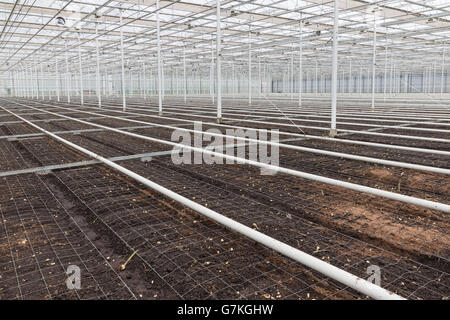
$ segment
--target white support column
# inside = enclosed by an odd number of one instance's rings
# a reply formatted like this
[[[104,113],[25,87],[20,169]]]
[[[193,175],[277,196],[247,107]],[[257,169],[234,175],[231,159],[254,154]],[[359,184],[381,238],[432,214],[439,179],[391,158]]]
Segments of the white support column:
[[[263,78],[262,87],[262,91],[265,95],[267,92],[267,81],[266,68],[266,64],[267,63],[263,62],[263,73],[262,80]]]
[[[81,50],[81,46],[80,33],[78,33],[78,49],[79,67],[79,72],[80,80],[79,78],[80,94],[80,101],[81,105],[84,105],[83,88],[83,76],[82,67]]]
[[[262,93],[262,86],[261,69],[261,59],[259,54],[258,57],[258,88],[259,94],[261,97]],[[294,76],[292,76],[292,88],[294,89]],[[293,93],[295,91],[293,90],[292,90]]]
[[[29,62],[28,66],[28,70],[27,74],[29,90],[30,96],[32,100],[34,97],[34,92],[32,82],[32,74],[31,65]]]
[[[386,40],[385,49],[385,62],[384,79],[384,88],[383,93],[384,97],[384,101],[386,101],[387,82],[387,73],[388,55],[388,49],[387,42]]]
[[[374,17],[373,22],[373,50],[372,69],[372,95],[371,110],[374,111],[375,109],[375,90],[376,70],[376,38],[377,34],[376,25],[376,9],[374,9],[373,13]]]
[[[338,66],[338,35],[339,29],[338,31],[339,15],[339,0],[334,0],[334,15],[333,38],[333,42],[332,65],[332,100],[331,121],[330,136],[334,138],[337,134],[336,121],[337,113],[337,86],[338,76],[337,72]]]
[[[394,69],[393,56],[393,51],[391,48],[391,54],[390,71],[390,86],[389,84],[390,92],[390,96],[392,96],[393,92],[393,73]]]
[[[147,82],[146,65],[144,60],[142,64],[143,72],[143,97],[145,101],[147,98]]]
[[[12,82],[14,90],[14,96],[19,97],[20,95],[20,86],[19,75],[17,71],[12,71]]]
[[[30,66],[28,63],[28,67],[25,72],[26,72],[27,76],[28,94],[29,98],[33,98],[32,78]]]
[[[47,84],[47,92],[49,100],[52,100],[52,96],[51,83],[51,79],[50,66],[51,65],[47,64],[47,75],[45,79],[48,81],[44,82]]]
[[[185,47],[183,47],[183,76],[184,82],[183,80],[184,96],[184,102],[186,105],[187,99],[187,87],[186,70],[186,62]]]
[[[96,21],[96,30],[95,28],[96,36],[95,42],[96,44],[96,88],[98,100],[98,107],[101,108],[102,106],[101,92],[100,79],[100,61],[99,52],[98,33],[98,24]]]
[[[433,75],[433,92],[435,95],[436,91],[436,81],[437,65],[437,60],[436,58],[434,62]]]
[[[120,43],[121,63],[121,80],[122,98],[123,110],[125,113],[126,109],[126,97],[125,78],[125,73],[124,58],[123,37],[123,25],[122,27],[123,19],[123,11],[121,8],[120,13]]]
[[[29,99],[31,96],[30,86],[29,79],[28,69],[26,63],[24,65],[24,75],[25,79],[26,93],[26,97]]]
[[[248,103],[250,106],[252,102],[251,83],[252,78],[251,67],[252,60],[251,53],[251,27],[249,24],[248,42],[249,40],[248,47]]]
[[[158,113],[161,117],[163,115],[162,102],[162,84],[161,63],[161,54],[160,33],[160,16],[159,18],[160,1],[158,0],[156,2],[156,7],[157,13],[156,11],[157,29],[157,63],[158,85]]]
[[[211,40],[211,53],[210,72],[210,95],[213,105],[214,103],[215,98],[214,85],[214,43],[212,38]]]
[[[441,96],[443,95],[444,91],[444,80],[445,58],[445,46],[444,44],[442,55],[442,61],[441,78]]]
[[[153,72],[153,70],[156,70],[156,68],[150,68],[149,73],[149,81],[150,89],[149,96],[156,96],[156,81],[155,76]],[[156,60],[155,61],[156,63]]]
[[[303,106],[302,105],[302,94],[303,76],[302,65],[303,51],[303,47],[302,28],[303,22],[300,18],[299,27],[299,62],[298,81],[299,90],[298,103],[299,107]]]
[[[36,81],[35,82],[35,89],[36,99],[39,99],[40,95],[40,88],[38,72],[37,65],[35,60],[33,57],[34,71],[34,76]],[[33,73],[33,70],[32,71]]]
[[[59,72],[58,63],[58,59],[56,56],[55,61],[55,75],[56,87],[57,101],[60,102],[60,95],[59,78]]]
[[[20,69],[18,71],[18,79],[19,89],[19,93],[21,97],[25,98],[26,94],[25,93],[25,89],[24,78],[23,67],[21,66],[19,66]]]
[[[350,57],[349,70],[349,86],[348,91],[350,96],[352,94],[354,90],[353,89],[353,85],[354,83],[352,75],[352,61]]]
[[[421,77],[422,75],[422,91],[420,92],[425,93],[425,68],[422,72]]]
[[[19,95],[19,84],[17,82],[17,73],[14,71],[10,71],[10,78],[11,82],[12,94],[13,96],[18,97]]]
[[[217,23],[216,42],[216,63],[217,71],[216,69],[217,77],[217,122],[221,124],[222,118],[222,90],[221,85],[222,87],[221,78],[221,15],[220,0],[216,0],[217,17],[216,25]]]
[[[292,47],[291,58],[291,62],[290,75],[288,72],[288,82],[291,99],[292,101],[294,98],[294,51]]]
[[[41,73],[40,72],[41,84],[41,88],[42,100],[45,100],[45,92],[44,88],[45,80],[44,75],[43,64],[41,61],[40,65],[40,69]]]
[[[9,71],[9,81],[10,91],[11,89],[10,94],[10,96],[13,97],[15,96],[15,90],[14,83],[13,72],[11,71]]]
[[[178,69],[179,68],[175,67],[175,94],[178,99],[179,93],[179,83],[178,79],[179,81],[178,74]]]
[[[318,93],[318,64],[317,57],[316,55],[315,64],[315,81],[314,79],[315,87],[315,94],[317,97]]]
[[[233,97],[236,97],[236,88],[237,86],[235,76],[235,71],[234,62],[231,63],[232,67],[232,91]]]
[[[65,62],[66,76],[65,74],[66,82],[65,80],[66,85],[67,103],[70,103],[70,80],[69,69],[68,58],[68,54],[67,41],[65,41]]]

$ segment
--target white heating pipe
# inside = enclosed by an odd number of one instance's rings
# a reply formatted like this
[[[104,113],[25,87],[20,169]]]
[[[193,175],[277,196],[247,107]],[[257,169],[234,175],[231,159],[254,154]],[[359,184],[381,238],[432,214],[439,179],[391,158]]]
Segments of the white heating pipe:
[[[435,132],[446,133],[450,134],[450,130],[442,129],[425,128],[415,127],[404,127],[385,125],[371,124],[367,123],[355,122],[348,122],[336,121],[337,124],[357,126],[377,128],[392,129],[414,131]],[[286,116],[298,116],[298,114],[294,114],[288,113],[283,112],[283,116],[279,118],[278,113],[268,112],[252,111],[250,116],[248,113],[240,113],[238,109],[237,112],[226,112],[222,114],[228,114],[236,116],[239,115],[252,118],[258,116],[259,120],[263,119],[258,114],[264,115],[268,115],[264,118],[268,119],[286,120]],[[431,123],[408,121],[392,121],[393,122],[399,122],[405,124],[431,124],[441,126],[450,126],[450,123]],[[330,121],[316,120],[307,119],[299,118],[289,118],[290,121],[312,122],[319,123],[324,123],[328,124]],[[174,107],[168,107],[172,110],[184,110],[192,112],[192,108]],[[214,111],[208,111],[211,109],[207,109],[197,108],[203,110],[203,114],[214,113]],[[353,120],[365,120],[364,118],[347,118]],[[318,117],[323,118],[323,117],[310,114],[308,116]],[[377,121],[381,122],[381,118],[380,120],[366,120],[368,121]],[[304,127],[301,125],[294,124],[298,127]],[[167,113],[177,114],[178,113],[172,112]],[[269,116],[273,114],[278,116]],[[386,121],[391,122],[391,119]]]
[[[349,287],[375,299],[388,300],[405,300],[404,298],[350,273],[325,262],[269,236],[255,230],[201,205],[143,177],[97,154],[60,137],[36,125],[2,107],[1,108],[25,122],[36,129],[65,144],[72,148],[81,152],[130,177],[156,191],[178,202],[212,220],[226,227],[284,255]]]
[[[299,171],[277,166],[267,164],[238,157],[236,157],[200,148],[193,147],[181,144],[128,132],[82,120],[55,113],[52,114],[68,119],[96,127],[130,136],[141,139],[164,144],[183,149],[188,149],[193,151],[211,155],[266,169],[291,175],[306,179],[349,189],[355,191],[366,193],[394,200],[412,204],[432,209],[450,213],[450,205],[445,204],[405,195],[360,185],[339,180]],[[36,109],[37,108],[29,107],[28,108]],[[47,111],[45,112],[52,113]]]
[[[449,143],[450,141],[449,139],[438,138],[434,138],[418,136],[402,135],[385,133],[377,132],[371,132],[359,130],[341,129],[340,128],[340,132],[360,134],[363,135],[371,135],[391,137],[406,139],[413,140],[417,140],[428,141]],[[311,126],[296,125],[285,123],[271,122],[254,120],[242,119],[238,122],[244,122],[265,124],[282,126],[289,127],[303,128],[320,130],[325,131],[329,129],[322,127]],[[168,114],[185,115],[185,113],[167,112]],[[196,115],[197,117],[206,118],[214,118],[209,116]],[[396,129],[400,129],[403,127],[391,127]],[[382,127],[386,129],[386,126]]]
[[[433,154],[439,154],[443,155],[448,156],[450,155],[450,151],[446,151],[433,149],[429,149],[396,145],[386,144],[373,142],[345,139],[331,138],[331,137],[300,134],[290,132],[286,132],[280,131],[278,135],[283,135],[300,137],[305,138],[319,140],[324,140],[341,143],[348,144],[365,145],[363,146],[378,147],[387,148],[397,150],[401,150],[417,152]],[[234,125],[217,124],[211,122],[207,122],[204,124],[215,126],[244,129],[245,130],[250,128]],[[191,123],[195,121],[186,119],[182,119],[170,117],[164,117],[168,120],[171,120],[183,122],[189,122]],[[145,114],[133,112],[129,112],[129,114],[148,117],[157,118],[157,117],[149,114]],[[118,110],[108,109],[104,109],[107,111],[112,111],[118,113],[124,113]],[[40,103],[41,105],[45,105],[54,108],[59,108],[51,105]],[[133,110],[149,111],[134,107]],[[84,106],[87,108],[91,108],[93,107],[88,107]]]
[[[262,141],[253,139],[234,136],[223,134],[219,134],[177,127],[144,121],[137,120],[91,112],[87,111],[77,110],[79,112],[98,116],[130,122],[154,126],[169,129],[202,134],[212,136],[229,138],[263,144],[276,146],[293,150],[318,154],[353,160],[384,165],[389,166],[393,166],[411,169],[450,175],[450,169],[441,168],[408,163],[374,158],[370,157],[349,154],[305,147],[267,141]],[[67,117],[56,113],[29,106],[27,106],[28,108],[57,116]],[[249,130],[254,130],[256,133],[259,129],[246,128]],[[68,108],[60,107],[58,108],[62,109],[73,110]],[[126,114],[133,114],[135,113],[129,112]]]

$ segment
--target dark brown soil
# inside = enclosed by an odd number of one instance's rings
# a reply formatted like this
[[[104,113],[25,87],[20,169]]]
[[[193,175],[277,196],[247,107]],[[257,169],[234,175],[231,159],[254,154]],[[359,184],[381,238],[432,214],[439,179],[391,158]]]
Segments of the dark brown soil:
[[[74,169],[56,170],[45,175],[23,174],[0,178],[0,299],[329,299],[366,299],[362,295],[320,274],[224,228],[177,203],[102,165],[95,165]],[[147,163],[137,160],[119,162],[125,167],[196,202],[363,278],[367,278],[367,266],[378,265],[382,271],[382,286],[410,299],[448,299],[450,280],[448,275],[450,252],[449,219],[444,213],[371,196],[286,175],[262,176],[255,168],[242,165],[174,165],[169,156],[160,156]],[[388,167],[284,149],[280,149],[280,166],[449,204],[450,182],[447,176],[393,167]],[[42,135],[34,139],[0,140],[0,172],[13,170],[89,160],[86,156]],[[111,157],[170,150],[170,146],[105,131],[86,131],[76,135],[65,133],[63,137],[105,157]],[[314,140],[287,141],[291,144],[447,168],[450,162],[445,156],[422,154]],[[57,116],[36,112],[25,117],[50,131],[89,130],[94,127],[71,120],[44,122]],[[32,128],[3,117],[0,121],[0,135],[10,136],[38,132]],[[82,275],[82,290],[68,290],[65,283],[67,266],[79,265]],[[369,136],[348,135],[342,138],[397,144],[412,145],[410,140]],[[132,132],[170,141],[171,130],[160,128],[141,128]],[[113,127],[145,126],[120,120],[96,117],[87,121]],[[191,126],[171,119],[132,116],[136,119],[164,124]],[[420,143],[414,146],[450,150],[447,143]],[[67,110],[47,107],[51,111],[84,119],[95,116],[71,113]],[[2,104],[11,111],[27,109],[11,102]],[[148,104],[149,111],[133,110],[139,113],[155,114],[154,105]],[[268,128],[277,126],[238,123],[238,125]],[[195,119],[195,116],[168,115],[180,119]],[[427,137],[443,137],[426,132]],[[34,107],[40,103],[27,102]],[[119,115],[102,110],[104,114]],[[282,131],[296,130],[282,127]],[[306,133],[322,134],[313,130]],[[121,267],[131,257],[125,268]]]

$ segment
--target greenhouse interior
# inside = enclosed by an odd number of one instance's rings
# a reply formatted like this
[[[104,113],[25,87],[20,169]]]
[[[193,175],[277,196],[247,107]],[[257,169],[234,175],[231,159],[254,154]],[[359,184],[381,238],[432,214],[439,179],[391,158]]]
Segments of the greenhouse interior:
[[[0,300],[317,300],[449,300],[450,293],[450,0],[0,0]]]

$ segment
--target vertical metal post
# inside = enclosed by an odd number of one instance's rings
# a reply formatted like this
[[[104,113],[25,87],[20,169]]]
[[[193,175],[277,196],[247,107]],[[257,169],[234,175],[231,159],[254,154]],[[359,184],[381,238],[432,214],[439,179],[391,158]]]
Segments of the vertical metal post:
[[[362,71],[363,73],[362,69],[362,65],[360,68],[359,81],[359,94],[362,95],[362,91],[363,83],[362,85],[363,80]]]
[[[55,73],[56,87],[57,101],[60,102],[60,95],[59,78],[59,72],[58,63],[58,59],[56,56],[55,63]]]
[[[349,94],[353,93],[354,89],[353,91],[353,85],[354,83],[352,73],[352,61],[350,58],[349,69],[349,91],[348,89]]]
[[[422,82],[421,80],[422,87],[422,91],[420,92],[425,93],[425,68],[422,72]]]
[[[337,135],[336,123],[337,111],[337,83],[338,77],[337,73],[338,65],[338,52],[337,54],[338,46],[338,39],[339,7],[339,0],[334,0],[334,15],[333,38],[333,42],[332,65],[332,102],[331,119],[331,123],[330,136],[333,137]]]
[[[394,66],[393,61],[393,50],[391,50],[391,54],[390,71],[390,86],[389,84],[390,90],[390,96],[392,96],[393,90],[393,70]]]
[[[220,0],[216,0],[217,17],[216,25],[217,23],[216,42],[216,47],[217,53],[216,51],[217,83],[217,122],[221,124],[222,118],[222,104],[221,71],[221,15]]]
[[[213,105],[214,103],[214,94],[215,96],[214,87],[214,46],[213,39],[211,39],[211,54],[210,73],[210,95]]]
[[[24,64],[24,80],[25,78],[24,82],[26,87],[25,91],[27,99],[28,98],[30,98],[30,90],[28,72],[27,66],[28,65]]]
[[[437,64],[437,60],[436,58],[434,62],[433,75],[433,93],[436,93],[436,74]]]
[[[68,55],[67,40],[65,43],[65,58],[66,76],[66,89],[67,99],[67,103],[70,103],[70,79],[69,70],[68,59]]]
[[[248,103],[250,106],[252,102],[251,85],[252,76],[251,69],[251,65],[252,61],[251,56],[251,27],[249,24],[248,42],[249,40],[248,47]]]
[[[376,39],[377,34],[376,25],[376,9],[374,9],[373,13],[374,17],[373,22],[374,26],[373,27],[373,51],[372,70],[372,99],[371,108],[373,112],[375,108],[375,90],[376,70],[376,43],[377,37]]]
[[[160,1],[158,0],[156,2],[156,7],[157,13],[156,11],[157,29],[157,62],[158,84],[158,113],[161,117],[163,115],[162,102],[162,85],[161,64],[161,54],[160,33],[160,16],[159,18]]]
[[[40,69],[41,73],[40,72],[41,84],[41,88],[42,100],[45,100],[45,92],[44,88],[45,80],[43,67],[43,63],[41,61],[40,65]]]
[[[96,84],[98,100],[98,105],[100,109],[102,106],[101,92],[100,79],[100,62],[99,52],[98,33],[98,24],[96,21],[96,30],[95,28],[96,36],[95,42],[96,44]]]
[[[83,78],[82,65],[81,52],[81,48],[80,33],[78,33],[78,49],[79,67],[79,72],[80,80],[79,78],[80,92],[80,101],[81,105],[84,105],[83,88]]]
[[[303,21],[300,19],[299,26],[299,64],[298,83],[299,89],[298,104],[300,108],[302,105],[302,96],[303,78],[302,64],[303,50],[303,46],[302,29]]]
[[[120,13],[120,42],[121,62],[121,82],[122,94],[123,110],[125,113],[126,109],[126,99],[125,78],[125,73],[124,58],[123,37],[123,11],[121,8]]]
[[[179,68],[175,67],[175,89],[176,87],[175,93],[178,98],[179,92],[179,84],[178,69]]]
[[[31,98],[33,98],[34,100],[35,88],[33,80],[33,72],[31,63],[29,63],[29,73],[28,71],[29,76],[29,80],[30,92]]]
[[[263,62],[263,70],[262,83],[261,88],[262,86],[262,92],[265,93],[267,92],[267,88],[266,86],[267,82],[265,81],[267,81],[266,74],[266,64],[267,63]]]
[[[13,73],[12,71],[9,71],[9,85],[11,89],[10,94],[10,95],[12,98],[15,94],[14,82]]]
[[[25,79],[24,75],[23,68],[22,66],[19,66],[20,70],[18,72],[19,79],[18,77],[20,92],[20,96],[24,98],[25,98],[26,94],[26,89],[24,79]]]
[[[261,70],[261,62],[260,55],[258,55],[258,79],[259,77],[258,84],[258,90],[261,97],[262,91],[262,87]],[[294,77],[292,74],[292,87],[294,90]],[[294,91],[295,90],[291,91],[294,92]]]
[[[35,87],[36,99],[39,99],[40,93],[40,88],[38,72],[36,63],[34,57],[33,59],[34,69]]]
[[[184,90],[184,102],[186,105],[187,99],[187,87],[186,70],[186,62],[185,47],[183,47],[183,76],[184,82],[183,80]]]
[[[388,47],[386,42],[385,49],[385,62],[384,79],[384,88],[383,92],[384,96],[384,101],[386,101],[387,82],[387,71],[388,53]]]
[[[30,95],[33,100],[34,96],[34,92],[33,83],[32,78],[33,80],[32,73],[31,63],[29,63],[28,66],[28,82]]]
[[[370,88],[370,84],[369,81],[371,77],[370,78],[371,72],[371,68],[367,68],[367,78],[366,89],[367,93],[370,93],[371,92]]]
[[[445,61],[445,46],[444,44],[442,55],[442,61],[441,78],[441,95],[443,95],[444,91],[444,77]]]
[[[47,65],[47,79],[46,77],[47,91],[49,100],[52,100],[52,96],[51,83],[50,65]]]
[[[165,97],[165,84],[166,86],[165,77],[165,73],[164,62],[161,56],[161,79],[162,79],[161,83],[162,101],[164,101]],[[195,74],[194,72],[193,80],[195,81]]]
[[[292,47],[291,58],[291,63],[290,74],[288,74],[288,78],[289,90],[291,94],[291,100],[295,99],[294,98],[294,51]]]
[[[235,73],[234,64],[232,61],[232,91],[234,98],[236,95],[236,86],[237,88],[236,84]]]
[[[316,55],[315,64],[315,81],[314,79],[315,85],[315,93],[317,97],[318,94],[318,64],[317,57]]]

